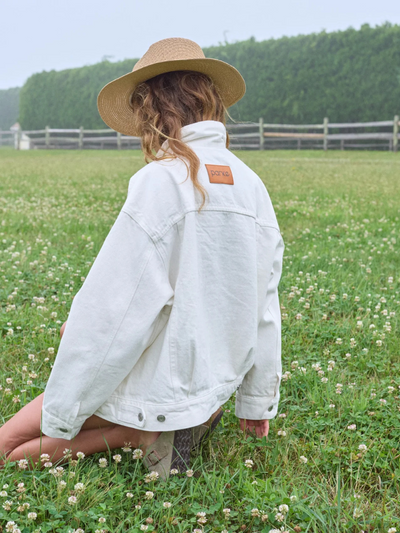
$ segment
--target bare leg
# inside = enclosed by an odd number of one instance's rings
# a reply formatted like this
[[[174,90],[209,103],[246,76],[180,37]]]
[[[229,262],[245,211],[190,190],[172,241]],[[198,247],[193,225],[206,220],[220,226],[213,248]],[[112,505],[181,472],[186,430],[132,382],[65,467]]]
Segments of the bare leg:
[[[131,442],[132,446],[137,447],[141,446],[145,449],[158,438],[161,432],[149,432],[114,424],[95,415],[86,420],[80,432],[72,441],[64,439],[56,439],[40,434],[40,425],[43,394],[41,394],[18,412],[0,428],[0,455],[7,455],[7,460],[16,461],[30,456],[35,463],[42,453],[48,453],[54,462],[63,457],[64,448],[72,449],[73,457],[76,457],[76,452],[81,451],[87,455],[121,447],[127,442]]]

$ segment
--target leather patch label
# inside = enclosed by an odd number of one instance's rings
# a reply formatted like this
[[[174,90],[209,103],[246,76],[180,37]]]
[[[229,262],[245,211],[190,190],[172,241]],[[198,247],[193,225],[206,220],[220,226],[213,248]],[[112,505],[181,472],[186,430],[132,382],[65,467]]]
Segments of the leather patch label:
[[[209,177],[210,184],[211,183],[234,184],[232,172],[229,166],[219,165],[213,165],[205,164]]]

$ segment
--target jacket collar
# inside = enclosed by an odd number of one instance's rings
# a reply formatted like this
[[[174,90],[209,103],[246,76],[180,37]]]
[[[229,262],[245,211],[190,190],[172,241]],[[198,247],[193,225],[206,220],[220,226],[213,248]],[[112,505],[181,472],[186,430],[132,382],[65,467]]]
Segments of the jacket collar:
[[[221,149],[226,147],[226,129],[223,123],[212,120],[207,120],[190,124],[181,128],[181,140],[187,144],[194,147],[205,147]],[[162,145],[157,155],[161,155],[162,151],[168,149],[168,139]]]

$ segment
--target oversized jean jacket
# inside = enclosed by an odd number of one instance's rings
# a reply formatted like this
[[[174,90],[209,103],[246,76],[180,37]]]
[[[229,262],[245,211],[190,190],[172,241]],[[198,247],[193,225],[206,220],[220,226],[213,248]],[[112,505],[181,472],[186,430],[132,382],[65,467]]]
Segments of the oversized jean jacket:
[[[84,421],[93,414],[115,423],[148,431],[171,431],[195,426],[204,422],[236,391],[236,416],[248,419],[272,419],[277,413],[281,375],[281,320],[277,286],[281,276],[284,245],[270,197],[261,179],[245,164],[226,148],[226,128],[221,122],[205,121],[182,127],[182,140],[192,148],[200,159],[198,178],[209,194],[204,208],[198,213],[202,198],[187,175],[187,168],[180,159],[149,163],[130,179],[127,198],[71,307],[67,323],[44,395],[42,414],[42,432],[50,437],[70,440],[78,434]],[[219,172],[210,175],[205,165],[229,166],[234,183],[219,183]]]

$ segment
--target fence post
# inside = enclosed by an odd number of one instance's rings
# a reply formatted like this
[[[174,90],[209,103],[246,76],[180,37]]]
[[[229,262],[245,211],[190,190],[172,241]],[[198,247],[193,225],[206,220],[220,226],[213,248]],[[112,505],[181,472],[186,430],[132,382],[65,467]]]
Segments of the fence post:
[[[18,124],[18,128],[14,133],[14,147],[16,150],[20,150],[21,144],[22,133],[20,124],[19,126]]]
[[[120,150],[121,148],[121,133],[119,132],[117,132],[117,149]]]
[[[262,150],[264,149],[264,127],[263,118],[259,118],[259,149]]]
[[[46,126],[45,129],[45,143],[46,149],[48,149],[50,144],[50,135],[49,126]]]
[[[324,151],[327,151],[328,147],[328,137],[327,139],[328,133],[328,122],[329,122],[327,117],[324,118],[323,127],[323,136],[324,134],[323,143],[323,147]]]
[[[398,143],[399,123],[399,117],[397,114],[395,117],[394,115],[393,134],[393,151],[396,152],[397,152],[398,148]]]
[[[79,136],[79,140],[78,147],[79,145],[79,150],[82,150],[83,148],[83,136],[84,130],[83,126],[80,127]]]

